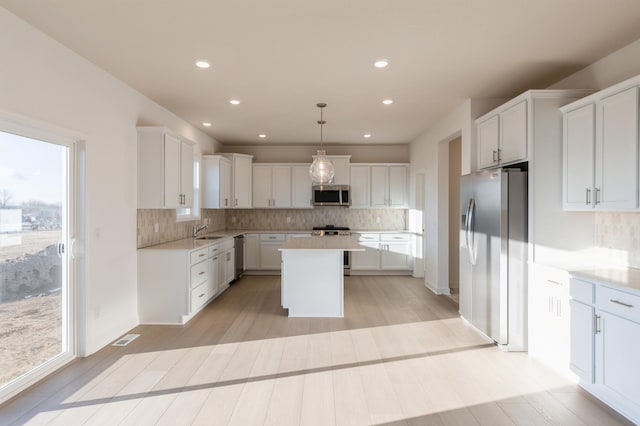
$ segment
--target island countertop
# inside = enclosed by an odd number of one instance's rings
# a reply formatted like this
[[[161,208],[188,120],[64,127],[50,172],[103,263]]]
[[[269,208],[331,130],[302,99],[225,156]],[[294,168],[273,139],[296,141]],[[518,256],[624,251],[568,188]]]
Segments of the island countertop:
[[[357,237],[351,236],[312,236],[308,237],[292,238],[283,243],[279,249],[280,251],[291,250],[330,250],[353,251],[365,251],[365,248],[358,243]]]

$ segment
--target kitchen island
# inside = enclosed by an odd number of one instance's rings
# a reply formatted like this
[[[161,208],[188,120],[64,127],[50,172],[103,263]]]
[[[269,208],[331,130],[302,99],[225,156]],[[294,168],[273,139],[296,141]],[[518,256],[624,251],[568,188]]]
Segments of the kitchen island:
[[[282,253],[281,298],[282,307],[288,309],[289,317],[344,317],[344,284],[343,251],[365,251],[364,247],[360,246],[356,237],[348,236],[313,236],[309,237],[292,238],[285,242],[279,249]]]

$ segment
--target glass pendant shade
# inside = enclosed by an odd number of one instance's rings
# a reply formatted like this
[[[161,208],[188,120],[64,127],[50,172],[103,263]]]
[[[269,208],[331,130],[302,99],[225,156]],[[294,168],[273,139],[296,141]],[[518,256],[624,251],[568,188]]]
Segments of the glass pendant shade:
[[[311,165],[309,170],[309,174],[312,180],[313,184],[318,185],[322,185],[329,184],[333,182],[334,174],[334,169],[333,165],[326,155],[325,150],[318,150],[316,155]]]

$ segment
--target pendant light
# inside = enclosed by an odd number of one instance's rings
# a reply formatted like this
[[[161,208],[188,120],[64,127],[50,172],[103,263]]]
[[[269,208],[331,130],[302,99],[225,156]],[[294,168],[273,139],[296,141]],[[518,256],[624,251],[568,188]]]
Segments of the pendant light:
[[[323,148],[323,125],[326,123],[323,119],[323,110],[327,105],[324,103],[318,103],[317,106],[320,110],[320,119],[317,124],[320,124],[320,148],[317,152],[309,169],[309,174],[314,185],[325,185],[333,182],[334,174],[334,169],[333,165],[326,155],[326,154]]]

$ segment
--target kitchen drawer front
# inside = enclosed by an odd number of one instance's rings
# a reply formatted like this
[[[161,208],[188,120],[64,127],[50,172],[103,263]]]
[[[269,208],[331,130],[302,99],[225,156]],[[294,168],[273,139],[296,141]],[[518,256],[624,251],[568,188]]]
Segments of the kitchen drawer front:
[[[209,279],[209,262],[205,261],[201,262],[191,266],[190,281],[190,285],[192,289],[196,287],[203,282]]]
[[[572,299],[579,301],[583,303],[591,305],[594,304],[594,284],[573,278],[570,281],[570,295]]]
[[[204,248],[194,251],[193,250],[190,254],[190,264],[193,265],[205,259],[208,255],[208,249],[209,248],[205,247]]]
[[[195,312],[203,306],[209,298],[209,294],[208,290],[207,283],[204,283],[191,290],[191,312]]]
[[[373,234],[365,233],[367,234],[358,234],[358,238],[359,242],[378,242],[380,238],[380,235],[376,233],[376,234],[371,233]]]
[[[631,320],[640,323],[640,296],[628,293],[604,286],[598,286],[596,294],[596,303],[599,310],[605,311]]]
[[[391,233],[389,234],[380,234],[380,240],[386,242],[409,242],[410,240],[410,236],[409,234],[401,233]]]
[[[286,235],[284,234],[261,234],[260,236],[260,240],[263,241],[279,242],[278,241],[284,242],[285,240]]]

